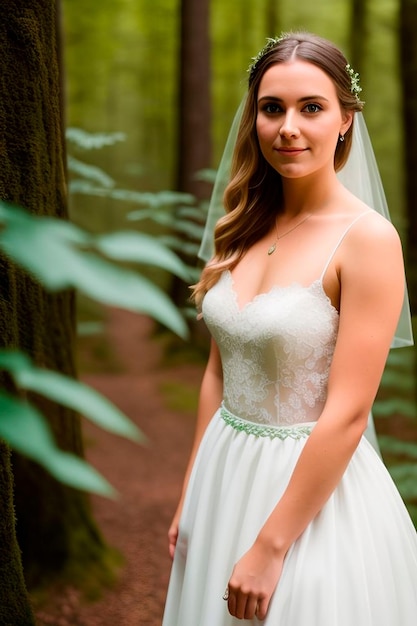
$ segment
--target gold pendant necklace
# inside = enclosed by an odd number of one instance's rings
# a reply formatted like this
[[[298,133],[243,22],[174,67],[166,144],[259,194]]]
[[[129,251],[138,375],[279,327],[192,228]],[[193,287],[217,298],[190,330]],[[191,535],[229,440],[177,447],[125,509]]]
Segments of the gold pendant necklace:
[[[276,221],[275,220],[276,239],[274,243],[270,246],[267,252],[269,256],[273,254],[275,251],[277,247],[278,241],[293,231],[300,226],[310,218],[312,214],[308,214],[304,219],[299,222],[294,226],[283,234],[279,236],[278,234]]]

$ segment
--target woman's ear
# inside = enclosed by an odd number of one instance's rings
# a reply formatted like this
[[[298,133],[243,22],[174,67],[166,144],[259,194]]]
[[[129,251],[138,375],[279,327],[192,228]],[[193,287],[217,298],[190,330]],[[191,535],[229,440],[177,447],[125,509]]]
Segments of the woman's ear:
[[[343,113],[342,120],[342,124],[340,130],[340,135],[344,135],[350,127],[352,123],[354,113],[351,111],[346,111]]]

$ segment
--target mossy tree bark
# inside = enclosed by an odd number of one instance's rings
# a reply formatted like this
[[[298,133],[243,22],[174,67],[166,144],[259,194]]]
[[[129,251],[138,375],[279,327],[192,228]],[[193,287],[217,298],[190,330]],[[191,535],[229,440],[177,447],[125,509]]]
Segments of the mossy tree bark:
[[[1,547],[0,568],[0,623],[5,626],[31,626],[35,624],[27,595],[20,558],[20,551],[17,543],[15,531],[13,497],[13,479],[10,466],[10,451],[0,440],[0,543]]]
[[[2,0],[0,28],[0,79],[1,83],[0,116],[0,198],[23,207],[38,215],[47,215],[68,219],[62,111],[62,85],[60,67],[59,22],[59,3],[51,0]],[[21,549],[26,580],[29,586],[35,586],[65,571],[88,572],[91,565],[96,564],[100,568],[106,549],[91,515],[88,498],[80,492],[67,488],[53,479],[37,465],[15,454],[13,462],[18,541]],[[19,348],[27,352],[37,364],[71,376],[75,375],[74,343],[75,333],[75,304],[73,291],[52,295],[2,257],[0,261],[0,340],[2,346]],[[82,455],[83,451],[80,418],[68,410],[34,397],[35,401],[46,416],[60,447]],[[9,576],[9,569],[19,563],[15,552],[14,563],[4,562],[3,546],[13,542],[13,506],[9,497],[8,505],[1,509],[1,554],[0,607],[12,605],[11,593],[5,585]],[[1,492],[10,493],[11,485],[8,470],[8,454],[3,454],[0,462]],[[15,620],[12,625],[28,623]]]

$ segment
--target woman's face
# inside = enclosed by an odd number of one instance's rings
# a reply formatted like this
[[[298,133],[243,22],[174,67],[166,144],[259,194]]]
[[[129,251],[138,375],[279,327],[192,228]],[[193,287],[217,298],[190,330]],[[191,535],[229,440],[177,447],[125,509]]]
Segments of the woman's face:
[[[296,60],[274,65],[267,70],[261,80],[258,91],[256,129],[261,151],[268,163],[285,178],[299,178],[332,168],[334,171],[334,154],[340,134],[344,135],[352,120],[352,113],[341,110],[334,83],[326,73],[316,66],[304,61]]]

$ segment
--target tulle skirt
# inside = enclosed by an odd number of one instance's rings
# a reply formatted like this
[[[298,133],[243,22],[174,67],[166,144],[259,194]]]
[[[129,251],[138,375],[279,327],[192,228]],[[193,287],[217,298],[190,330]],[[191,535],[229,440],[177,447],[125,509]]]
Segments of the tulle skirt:
[[[236,626],[244,624],[271,626],[417,626],[417,535],[404,504],[383,463],[366,439],[362,439],[340,483],[325,506],[287,553],[281,578],[274,594],[265,620],[239,620],[230,616],[223,595],[235,563],[252,545],[260,529],[286,488],[297,460],[307,440],[308,425],[300,425],[300,437],[295,426],[283,437],[259,437],[224,422],[219,409],[208,427],[194,466],[183,511],[162,626]]]

